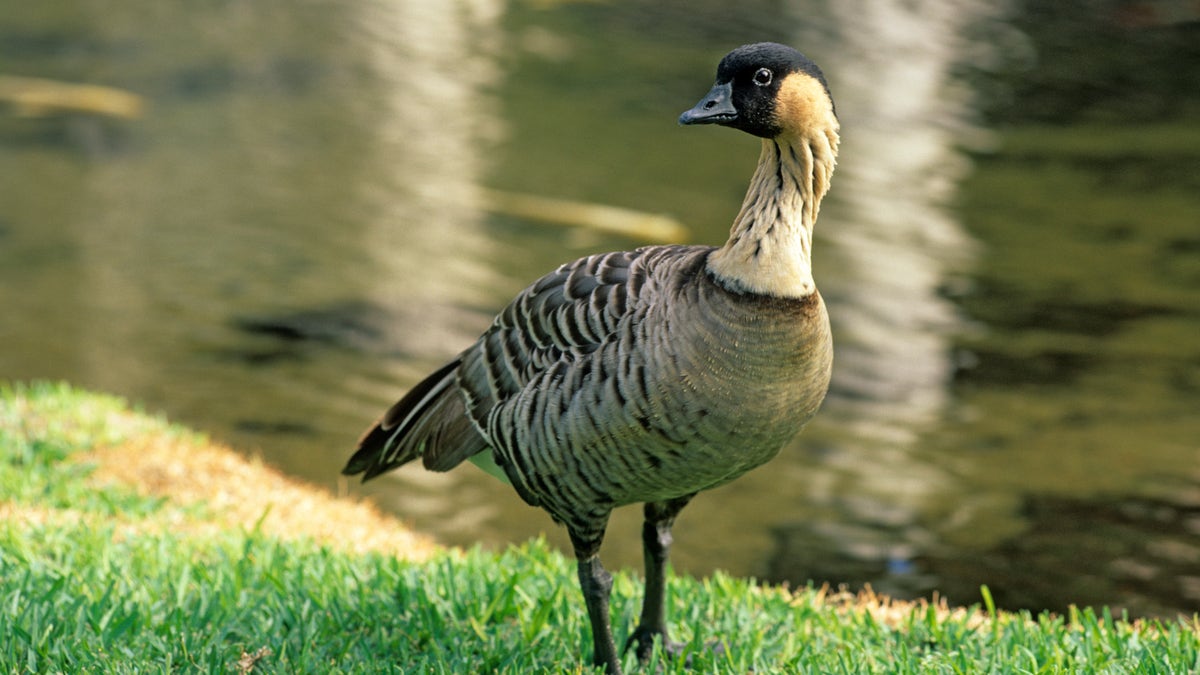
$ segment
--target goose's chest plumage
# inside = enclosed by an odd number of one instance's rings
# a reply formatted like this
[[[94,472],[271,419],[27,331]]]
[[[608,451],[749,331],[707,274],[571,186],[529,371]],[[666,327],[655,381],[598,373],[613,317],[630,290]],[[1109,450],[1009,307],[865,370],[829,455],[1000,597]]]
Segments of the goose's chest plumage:
[[[832,355],[829,327],[824,305],[818,292],[799,300],[730,292],[709,273],[702,273],[679,286],[677,299],[664,305],[668,329],[661,332],[657,348],[646,356],[654,359],[658,394],[651,399],[652,408],[667,425],[687,431],[686,448],[674,470],[695,475],[686,487],[700,489],[727,481],[768,460],[815,414],[828,388]]]
[[[541,312],[560,313],[550,322],[527,316],[548,331],[546,348],[523,352],[514,360],[525,367],[504,368],[487,387],[475,386],[477,421],[505,470],[526,499],[566,516],[581,499],[611,506],[689,494],[727,481],[768,460],[813,416],[828,386],[831,351],[827,316],[818,293],[802,299],[781,299],[729,291],[707,270],[705,263],[712,249],[701,247],[654,247],[638,251],[623,275],[607,274],[609,283],[562,275],[559,283],[589,290],[558,308],[530,301]],[[510,358],[522,348],[499,335],[491,341],[508,347]],[[608,313],[611,303],[620,306],[620,315]]]

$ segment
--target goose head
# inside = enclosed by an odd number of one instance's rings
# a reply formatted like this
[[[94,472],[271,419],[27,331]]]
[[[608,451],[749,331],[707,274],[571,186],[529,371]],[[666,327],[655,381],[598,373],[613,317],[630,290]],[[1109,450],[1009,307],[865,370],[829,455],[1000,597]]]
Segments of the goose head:
[[[782,44],[766,42],[742,46],[730,52],[719,62],[715,85],[697,104],[679,117],[679,123],[685,125],[716,124],[737,129],[761,138],[774,139],[786,136],[803,136],[828,130],[836,132],[838,124],[832,98],[825,78],[818,66],[797,50]]]

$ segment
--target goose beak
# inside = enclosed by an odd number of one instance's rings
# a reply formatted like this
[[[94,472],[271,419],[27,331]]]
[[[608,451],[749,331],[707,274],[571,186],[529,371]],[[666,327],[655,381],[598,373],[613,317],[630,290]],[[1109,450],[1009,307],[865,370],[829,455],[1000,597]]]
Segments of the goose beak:
[[[693,108],[682,113],[678,120],[680,125],[707,124],[721,124],[731,122],[737,118],[737,110],[732,103],[732,82],[717,83]]]

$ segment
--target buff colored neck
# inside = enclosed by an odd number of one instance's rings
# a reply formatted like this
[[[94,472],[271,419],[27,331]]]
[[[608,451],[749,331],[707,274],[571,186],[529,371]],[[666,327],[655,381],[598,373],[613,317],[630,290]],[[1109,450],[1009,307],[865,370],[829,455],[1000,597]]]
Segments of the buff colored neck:
[[[821,200],[828,189],[835,162],[838,140],[836,128],[822,133],[796,135],[786,134],[773,139],[763,139],[761,156],[740,211],[734,222],[728,242],[708,257],[708,269],[731,289],[779,297],[802,298],[816,291],[811,268],[812,231],[818,214]]]

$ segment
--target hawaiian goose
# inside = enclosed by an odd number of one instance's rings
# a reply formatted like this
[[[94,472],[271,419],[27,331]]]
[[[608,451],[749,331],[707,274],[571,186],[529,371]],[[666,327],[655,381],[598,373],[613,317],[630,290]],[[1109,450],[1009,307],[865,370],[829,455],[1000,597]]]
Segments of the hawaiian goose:
[[[472,346],[416,386],[365,433],[343,473],[368,479],[420,457],[427,470],[446,471],[471,458],[506,477],[526,502],[541,507],[569,530],[593,633],[595,662],[614,674],[621,671],[608,615],[611,578],[597,556],[613,508],[644,502],[645,594],[640,622],[631,639],[641,661],[650,655],[656,635],[671,649],[664,614],[665,566],[674,518],[696,493],[724,484],[771,459],[816,413],[829,384],[832,350],[828,316],[811,274],[811,233],[835,165],[839,125],[826,82],[816,64],[783,44],[764,43],[738,47],[719,63],[715,85],[699,103],[679,117],[680,124],[721,124],[762,138],[762,154],[728,241],[722,246],[658,246],[589,256],[563,265],[521,292]]]

